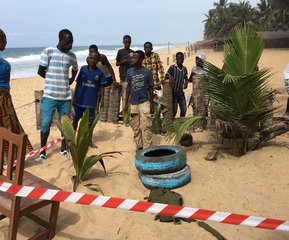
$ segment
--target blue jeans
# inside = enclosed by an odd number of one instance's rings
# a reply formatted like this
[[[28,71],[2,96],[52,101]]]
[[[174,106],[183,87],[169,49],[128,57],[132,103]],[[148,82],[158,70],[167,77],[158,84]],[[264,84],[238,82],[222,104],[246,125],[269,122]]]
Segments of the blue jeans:
[[[57,110],[59,115],[59,120],[64,115],[70,116],[70,114],[71,100],[57,100],[44,97],[42,99],[42,117],[41,128],[41,132],[46,133],[50,131],[50,126],[52,122],[55,111],[56,110]]]
[[[177,113],[178,108],[178,104],[180,107],[180,117],[185,117],[186,113],[186,100],[184,92],[175,92],[177,93],[173,93],[173,116],[175,117]]]

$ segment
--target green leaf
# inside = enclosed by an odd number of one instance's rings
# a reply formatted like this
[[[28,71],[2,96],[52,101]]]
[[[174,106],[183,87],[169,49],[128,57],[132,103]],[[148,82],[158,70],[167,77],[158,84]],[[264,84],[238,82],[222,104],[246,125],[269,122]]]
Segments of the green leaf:
[[[63,132],[65,136],[66,140],[70,140],[74,145],[75,143],[75,134],[72,124],[70,120],[67,116],[64,115],[61,120],[62,128],[63,128]]]
[[[168,139],[173,139],[174,137],[174,141],[177,145],[178,144],[182,136],[187,132],[188,132],[191,127],[200,120],[205,119],[204,117],[200,116],[190,116],[192,117],[187,117],[174,120],[174,122],[168,127],[167,136]]]
[[[84,160],[83,165],[80,172],[80,180],[81,182],[91,168],[99,161],[102,160],[102,157],[98,155],[93,155],[91,156],[90,156]]]
[[[89,109],[87,108],[84,113],[80,121],[78,129],[77,138],[77,145],[79,145],[80,139],[88,130],[89,128]]]

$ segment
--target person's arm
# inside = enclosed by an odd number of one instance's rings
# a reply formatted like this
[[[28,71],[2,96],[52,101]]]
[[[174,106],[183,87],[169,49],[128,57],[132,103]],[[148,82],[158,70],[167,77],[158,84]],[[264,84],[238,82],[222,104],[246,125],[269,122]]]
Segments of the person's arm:
[[[188,78],[187,69],[185,70],[184,83],[183,88],[186,89],[188,85]]]
[[[163,64],[158,54],[157,55],[157,59],[158,71],[160,75],[160,79],[161,81],[164,80],[164,69]]]
[[[43,78],[45,78],[46,74],[46,70],[47,68],[43,66],[39,65],[38,70],[38,75],[42,77]]]
[[[72,70],[72,75],[70,79],[69,77],[69,85],[71,85],[75,79],[76,76],[78,71],[73,69]]]
[[[129,83],[126,88],[126,92],[125,105],[123,110],[125,114],[126,112],[127,114],[128,108],[129,103],[128,105],[129,98],[131,91],[131,86]]]
[[[154,110],[155,112],[154,107],[154,84],[152,72],[149,69],[148,82],[148,91],[149,95],[150,109],[150,114],[154,114]]]
[[[76,98],[76,94],[79,87],[79,83],[77,83],[75,89],[74,88],[74,93],[72,97],[72,103],[71,101],[72,106],[75,106],[77,99]]]
[[[115,84],[116,80],[114,71],[110,63],[105,55],[101,55],[101,63],[107,67],[111,75],[113,82],[113,84]]]
[[[101,98],[100,107],[100,111],[101,113],[104,107],[104,86],[101,85],[100,90],[100,100]]]

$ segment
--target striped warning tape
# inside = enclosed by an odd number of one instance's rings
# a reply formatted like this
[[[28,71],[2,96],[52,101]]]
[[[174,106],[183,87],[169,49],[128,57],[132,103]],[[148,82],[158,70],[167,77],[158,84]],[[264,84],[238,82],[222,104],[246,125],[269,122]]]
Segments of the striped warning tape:
[[[63,140],[64,138],[65,137],[61,137],[59,138],[58,138],[50,142],[50,143],[43,147],[37,150],[33,151],[30,152],[25,155],[25,161],[30,158],[39,153],[42,151],[43,151],[49,148],[59,142]]]
[[[63,135],[62,137],[56,139],[50,142],[50,143],[43,147],[39,149],[34,151],[34,150],[30,152],[25,155],[25,161],[34,156],[42,151],[43,151],[47,149],[56,144],[64,139]],[[3,166],[3,171],[6,171],[7,170],[7,166]],[[13,163],[13,166],[17,165],[16,164],[16,159]]]
[[[46,200],[50,200],[60,202],[68,202],[77,204],[111,208],[126,210],[130,211],[143,212],[164,215],[176,217],[212,221],[229,224],[246,226],[272,230],[287,231],[289,232],[289,221],[279,220],[267,218],[246,215],[223,212],[178,206],[149,202],[127,199],[113,197],[71,192],[27,186],[14,185],[6,182],[0,181],[0,191],[8,193],[15,196]]]

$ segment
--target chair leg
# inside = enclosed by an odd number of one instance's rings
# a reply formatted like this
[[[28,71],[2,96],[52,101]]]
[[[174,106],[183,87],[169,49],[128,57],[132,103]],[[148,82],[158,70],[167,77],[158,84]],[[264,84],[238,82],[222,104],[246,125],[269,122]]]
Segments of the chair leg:
[[[17,232],[19,220],[19,208],[18,210],[17,207],[12,209],[12,213],[13,213],[10,218],[9,221],[8,238],[6,239],[11,240],[16,240],[17,236]],[[16,199],[16,206],[19,206],[19,204],[17,204],[17,201],[21,201],[18,199]]]
[[[52,202],[51,205],[50,217],[49,222],[49,227],[50,229],[48,239],[53,239],[54,235],[55,236],[57,221],[58,216],[59,208],[60,203],[58,202]]]

